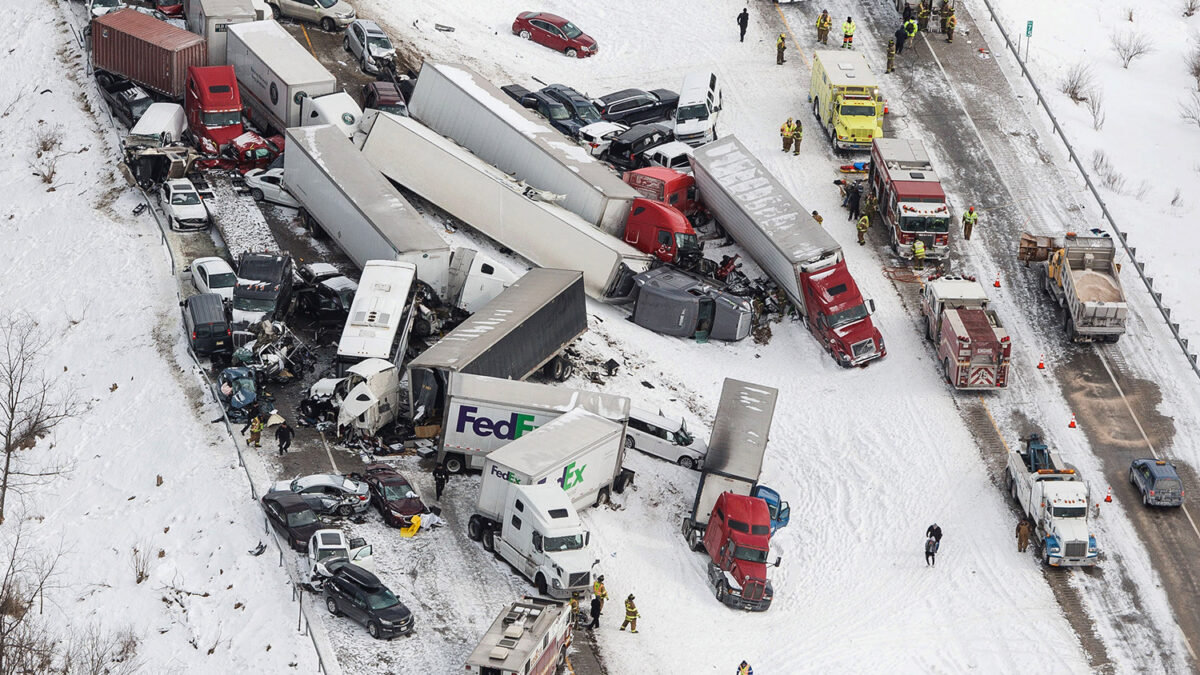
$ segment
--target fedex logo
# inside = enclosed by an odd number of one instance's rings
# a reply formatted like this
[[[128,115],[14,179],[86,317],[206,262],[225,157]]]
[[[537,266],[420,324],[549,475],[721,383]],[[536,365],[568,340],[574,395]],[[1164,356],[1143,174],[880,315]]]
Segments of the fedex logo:
[[[460,407],[455,424],[456,433],[463,433],[469,424],[475,435],[483,437],[492,436],[504,440],[514,440],[537,428],[533,423],[534,415],[513,413],[508,419],[495,420],[478,414],[478,407],[465,405]]]
[[[583,482],[583,472],[587,464],[577,465],[574,461],[565,467],[561,476],[557,481],[563,490],[567,490]]]

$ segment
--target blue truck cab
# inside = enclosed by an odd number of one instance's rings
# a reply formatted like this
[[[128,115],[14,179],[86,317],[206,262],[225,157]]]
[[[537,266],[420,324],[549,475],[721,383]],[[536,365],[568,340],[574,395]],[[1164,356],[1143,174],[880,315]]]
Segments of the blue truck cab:
[[[779,529],[786,526],[790,519],[790,506],[787,502],[782,500],[778,492],[771,488],[758,484],[754,489],[751,496],[759,498],[766,502],[769,510],[771,530],[772,535]]]

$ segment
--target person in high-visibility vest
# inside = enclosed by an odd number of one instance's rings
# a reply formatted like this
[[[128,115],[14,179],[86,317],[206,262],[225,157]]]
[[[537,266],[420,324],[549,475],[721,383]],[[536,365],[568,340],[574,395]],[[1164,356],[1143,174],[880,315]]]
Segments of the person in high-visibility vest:
[[[747,662],[743,660],[739,666],[737,671],[737,675],[753,675],[753,669]]]
[[[859,245],[865,245],[865,234],[870,225],[869,216],[864,214],[858,219],[856,226]]]
[[[786,48],[786,44],[785,35],[781,33],[778,37],[776,45],[777,49],[777,65],[781,65],[785,62],[784,55]]]
[[[947,42],[952,44],[957,21],[956,17],[953,11],[951,12],[945,21],[945,31],[948,37]]]
[[[602,612],[604,602],[606,601],[608,597],[606,589],[604,585],[604,575],[599,575],[594,582],[592,588],[592,592],[594,597],[600,600],[600,608]]]
[[[792,134],[793,155],[799,155],[799,151],[803,135],[802,123],[798,120],[794,124],[791,136]]]
[[[824,45],[828,45],[828,34],[832,27],[832,19],[827,9],[822,12],[816,23],[817,37],[817,41]]]
[[[915,238],[912,245],[912,249],[914,258],[914,269],[918,271],[924,270],[925,248],[924,243],[919,238]]]
[[[782,150],[786,153],[791,149],[793,138],[794,124],[793,119],[789,117],[785,123],[780,128],[780,133],[782,144]]]
[[[962,219],[964,239],[969,241],[970,240],[974,225],[977,223],[978,215],[975,211],[975,207],[971,206],[968,211],[963,214]]]
[[[253,443],[254,447],[261,447],[260,441],[261,433],[264,427],[261,416],[252,419],[250,423],[250,439],[247,445]]]
[[[848,16],[846,20],[842,25],[843,39],[843,43],[842,48],[853,49],[853,37],[856,30],[856,25],[851,17]]]
[[[885,73],[890,73],[894,71],[894,62],[896,54],[896,43],[894,39],[890,39],[887,46],[886,59],[886,68]]]
[[[630,593],[625,602],[625,618],[620,628],[622,632],[628,624],[631,628],[631,633],[637,633],[637,622],[639,613],[634,603],[634,595]]]

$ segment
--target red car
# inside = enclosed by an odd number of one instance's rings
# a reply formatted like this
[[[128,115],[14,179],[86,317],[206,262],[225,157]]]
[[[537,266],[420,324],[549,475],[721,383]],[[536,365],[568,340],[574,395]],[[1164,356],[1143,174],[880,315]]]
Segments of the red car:
[[[183,0],[154,0],[155,8],[168,16],[182,16],[184,8],[183,4]]]
[[[407,527],[411,525],[412,516],[429,512],[416,491],[404,477],[388,464],[374,463],[365,467],[365,480],[370,490],[372,503],[378,510],[387,524],[394,527]]]
[[[582,58],[596,54],[598,48],[595,40],[583,32],[568,20],[552,14],[541,12],[524,12],[517,17],[512,26],[512,33],[526,39],[531,40],[574,58]]]

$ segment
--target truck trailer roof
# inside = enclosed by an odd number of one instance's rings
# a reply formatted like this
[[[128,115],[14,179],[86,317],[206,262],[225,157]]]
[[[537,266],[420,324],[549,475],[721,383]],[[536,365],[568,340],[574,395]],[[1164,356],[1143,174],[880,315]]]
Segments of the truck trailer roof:
[[[229,24],[225,30],[238,38],[249,50],[270,67],[281,80],[289,85],[298,85],[330,81],[333,77],[328,70],[276,21],[268,20]],[[243,78],[251,77],[252,73],[238,73]]]
[[[604,439],[613,434],[622,434],[624,429],[622,425],[591,413],[578,407],[527,434],[488,454],[488,460],[517,472],[533,476],[541,473],[562,461],[564,448],[581,448]]]
[[[823,66],[829,82],[836,87],[846,86],[863,87],[877,87],[878,83],[867,63],[865,56],[858,52],[837,50],[822,50],[814,53],[814,58],[818,58]]]
[[[738,477],[756,482],[760,474],[778,393],[776,388],[726,378],[709,442],[703,471]]]
[[[450,397],[465,398],[477,401],[487,401],[517,405],[523,408],[530,408],[564,413],[579,408],[590,410],[607,419],[628,419],[631,408],[630,399],[626,397],[598,392],[577,390],[559,386],[459,373],[451,382],[449,389]]]
[[[819,259],[840,250],[840,245],[812,218],[810,212],[731,134],[695,149],[692,158],[693,167],[710,176],[720,187],[725,195],[719,196],[701,190],[701,198],[707,204],[712,200],[722,198],[732,201],[735,207],[748,215],[767,236],[775,247],[787,257],[792,264],[804,263]]]

